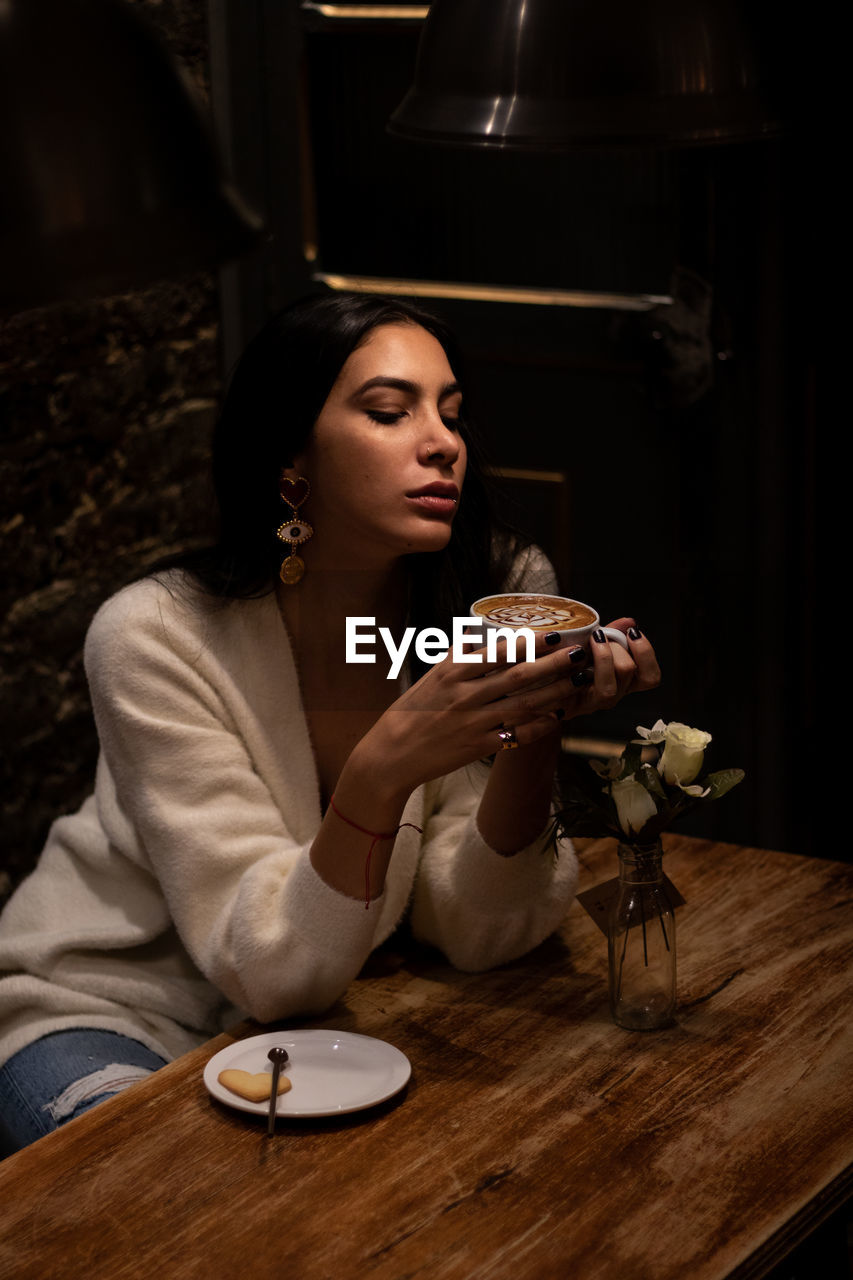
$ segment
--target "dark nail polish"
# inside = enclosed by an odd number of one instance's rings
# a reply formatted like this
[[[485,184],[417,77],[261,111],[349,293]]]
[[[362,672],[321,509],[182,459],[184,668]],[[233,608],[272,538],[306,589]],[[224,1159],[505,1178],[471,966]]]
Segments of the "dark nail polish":
[[[565,716],[565,711],[562,707],[555,710],[555,715],[558,720],[562,720]]]
[[[593,673],[588,670],[584,670],[573,673],[571,677],[573,684],[577,687],[582,687],[592,682],[594,678]]]
[[[584,659],[586,655],[584,648],[581,646],[577,646],[570,651],[570,661],[575,664],[576,664]]]
[[[642,634],[638,627],[634,626],[629,628],[627,634],[629,638],[636,641],[642,638]]]
[[[596,629],[592,634],[592,638],[596,643],[601,644],[606,643],[606,637],[602,629]]]
[[[552,632],[545,635],[545,643],[552,646],[558,643],[560,639],[560,634],[557,632]]]

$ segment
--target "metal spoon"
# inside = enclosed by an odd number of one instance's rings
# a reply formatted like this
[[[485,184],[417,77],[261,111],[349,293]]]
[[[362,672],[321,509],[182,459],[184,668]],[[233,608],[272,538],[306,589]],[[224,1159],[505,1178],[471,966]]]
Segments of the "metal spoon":
[[[278,1096],[277,1089],[282,1066],[288,1062],[289,1056],[286,1050],[279,1046],[273,1046],[268,1053],[268,1058],[273,1064],[272,1080],[267,1132],[268,1136],[274,1133]]]

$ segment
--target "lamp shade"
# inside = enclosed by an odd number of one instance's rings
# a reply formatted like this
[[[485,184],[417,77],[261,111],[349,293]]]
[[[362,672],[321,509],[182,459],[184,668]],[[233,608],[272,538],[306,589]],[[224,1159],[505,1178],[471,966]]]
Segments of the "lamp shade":
[[[414,84],[388,124],[390,134],[408,140],[491,148],[564,149],[579,147],[696,145],[765,137],[780,130],[779,118],[768,100],[767,72],[759,55],[763,43],[736,0],[433,0],[421,37]]]
[[[141,287],[159,278],[205,268],[244,250],[255,241],[261,225],[221,174],[210,127],[190,85],[146,20],[121,0],[0,0],[0,306],[8,310]]]

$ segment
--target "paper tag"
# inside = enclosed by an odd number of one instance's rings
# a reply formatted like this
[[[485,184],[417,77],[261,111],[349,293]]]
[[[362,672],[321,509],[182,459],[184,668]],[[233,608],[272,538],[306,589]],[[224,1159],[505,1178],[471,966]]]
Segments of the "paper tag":
[[[610,907],[618,892],[619,880],[617,876],[577,895],[577,900],[595,922],[606,936],[608,918]],[[685,900],[665,872],[662,878],[662,886],[668,897],[673,909],[685,904]]]

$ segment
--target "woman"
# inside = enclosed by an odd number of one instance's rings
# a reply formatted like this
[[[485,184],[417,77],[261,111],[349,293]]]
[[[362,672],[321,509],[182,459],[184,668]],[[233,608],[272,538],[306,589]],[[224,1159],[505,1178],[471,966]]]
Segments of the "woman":
[[[561,719],[591,712],[659,680],[653,649],[628,618],[616,623],[629,634],[629,652],[601,637],[592,646],[592,675],[579,667],[580,650],[548,651],[556,636],[539,637],[535,664],[438,662],[390,681],[387,662],[344,662],[347,618],[369,619],[399,637],[406,626],[450,628],[474,598],[503,589],[556,590],[545,557],[496,528],[462,408],[458,355],[440,323],[410,305],[370,296],[334,295],[302,301],[273,320],[248,348],[229,388],[214,442],[214,473],[222,526],[217,546],[129,587],[102,606],[87,636],[86,661],[101,748],[95,792],[78,813],[55,822],[38,868],[12,897],[0,925],[0,1100],[11,1145],[23,1145],[201,1041],[244,1013],[266,1022],[324,1010],[342,993],[369,955],[409,913],[412,930],[462,968],[484,968],[524,954],[557,927],[574,894],[577,862],[567,841],[553,858],[546,833]]]

